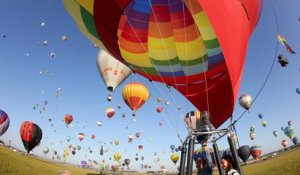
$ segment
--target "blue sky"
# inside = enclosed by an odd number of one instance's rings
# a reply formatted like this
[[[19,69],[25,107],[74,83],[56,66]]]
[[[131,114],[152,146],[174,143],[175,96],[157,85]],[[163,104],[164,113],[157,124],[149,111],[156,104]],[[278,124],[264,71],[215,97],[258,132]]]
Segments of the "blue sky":
[[[188,101],[172,88],[170,93],[165,86],[159,83],[150,82],[139,75],[131,75],[114,93],[114,97],[112,102],[105,101],[108,93],[98,73],[96,66],[96,55],[99,51],[78,29],[76,25],[64,8],[62,1],[58,0],[45,0],[41,1],[31,0],[5,0],[0,2],[0,35],[6,35],[6,38],[0,38],[0,61],[1,65],[0,74],[1,81],[0,96],[0,108],[8,113],[11,121],[10,128],[0,139],[7,142],[11,139],[12,145],[24,150],[19,134],[19,127],[23,121],[28,120],[36,123],[42,128],[44,135],[40,146],[34,149],[34,153],[43,156],[42,150],[45,146],[57,150],[60,155],[67,146],[66,136],[75,137],[69,142],[74,146],[81,145],[84,149],[77,152],[75,156],[69,155],[67,162],[79,164],[81,160],[107,160],[110,164],[109,157],[113,157],[113,151],[121,151],[122,159],[130,158],[133,169],[139,169],[141,163],[147,163],[157,170],[161,164],[171,169],[176,167],[170,160],[170,144],[179,145],[177,133],[184,139],[187,132],[182,120],[186,113],[194,108]],[[288,58],[290,62],[287,68],[282,68],[276,61],[270,77],[265,87],[251,108],[236,125],[241,145],[261,145],[264,153],[281,148],[281,139],[287,139],[279,128],[287,126],[287,121],[291,120],[296,128],[296,136],[300,136],[299,131],[300,121],[298,108],[300,101],[300,97],[294,90],[300,86],[299,77],[300,24],[298,19],[300,15],[300,2],[293,0],[284,1],[272,0],[275,9],[278,17],[279,31],[296,51],[297,55],[291,55],[279,44],[278,49],[278,54],[282,54]],[[265,1],[260,20],[249,43],[248,52],[239,95],[246,93],[254,97],[258,92],[270,69],[276,49],[276,24],[269,1]],[[130,110],[122,100],[121,91],[125,84],[134,81],[140,81],[148,87],[152,97],[137,113],[137,121],[133,122]],[[73,127],[67,129],[62,119],[67,112],[74,116]],[[127,143],[127,135],[141,131],[144,131],[139,140],[135,138],[132,143]],[[32,108],[37,104],[41,104],[47,99],[46,112],[42,114]],[[116,115],[109,120],[105,115],[105,107],[115,107]],[[254,142],[249,139],[249,129],[252,124],[256,126],[256,136]],[[244,111],[237,102],[233,115],[235,119]],[[262,127],[258,116],[261,112],[268,123],[266,128]],[[101,145],[110,150],[102,156],[98,155]],[[225,138],[218,143],[221,149],[228,148]],[[81,143],[77,137],[79,132],[85,133],[86,137]],[[164,106],[164,112],[160,114],[155,113],[158,105]],[[60,97],[55,97],[55,93],[58,88],[62,88]],[[120,140],[120,145],[116,146],[108,142],[116,140]],[[160,105],[156,101],[159,96],[165,100]],[[271,133],[276,129],[280,134],[275,138]],[[103,121],[103,127],[96,126],[98,119]],[[68,36],[68,40],[64,42],[60,41],[63,35]],[[50,59],[50,52],[55,52],[56,58]],[[48,70],[53,74],[42,74],[38,72]],[[157,157],[161,158],[159,164],[152,161]],[[53,126],[48,122],[48,118],[54,118]],[[145,145],[142,151],[137,149],[140,144]],[[94,140],[90,140],[92,133],[98,137]],[[45,40],[49,41],[47,46],[40,44]],[[172,103],[168,106],[164,104],[167,99]],[[91,155],[88,150],[88,146],[94,151]],[[176,110],[178,105],[183,106],[180,111]],[[138,153],[139,161],[133,160]],[[164,125],[159,127],[159,121],[163,121]],[[222,127],[228,126],[230,122],[226,122]],[[52,158],[51,151],[46,158]],[[45,22],[45,26],[41,27],[40,22]],[[117,109],[118,104],[122,105],[122,109]],[[141,156],[145,156],[145,160],[141,162]],[[121,117],[124,112],[127,118]],[[159,153],[156,157],[153,152]],[[289,145],[293,143],[289,140]]]

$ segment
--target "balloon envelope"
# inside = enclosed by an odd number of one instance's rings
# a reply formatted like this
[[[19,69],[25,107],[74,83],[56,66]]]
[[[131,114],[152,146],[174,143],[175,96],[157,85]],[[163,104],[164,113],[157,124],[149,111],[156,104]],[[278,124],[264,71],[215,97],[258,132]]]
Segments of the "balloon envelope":
[[[287,125],[289,126],[285,127],[284,131],[285,135],[291,139],[292,139],[295,133],[295,128],[291,125]]]
[[[177,153],[173,153],[171,156],[171,159],[174,164],[176,164],[179,159],[179,155]]]
[[[64,120],[67,126],[68,125],[73,121],[73,116],[69,114],[67,114],[64,116]]]
[[[263,153],[262,152],[261,146],[260,146],[254,145],[256,146],[252,146],[250,149],[250,153],[252,157],[256,160],[258,160],[259,156]]]
[[[27,151],[28,154],[33,148],[39,144],[42,138],[42,131],[40,127],[34,123],[33,123],[29,121],[24,121],[26,122],[23,122],[20,128],[20,135],[24,146]]]
[[[0,136],[4,134],[7,130],[9,127],[10,121],[8,116],[5,112],[0,109]]]
[[[288,144],[287,140],[282,140],[282,142],[281,143],[283,147],[286,147]]]
[[[292,141],[296,146],[299,142],[299,141],[298,137],[293,137]]]
[[[250,156],[250,147],[247,145],[243,145],[245,146],[241,146],[237,151],[240,158],[246,163],[248,160]]]
[[[139,1],[135,0],[113,1],[88,1],[64,0],[64,5],[76,22],[82,33],[104,50],[109,52],[117,59],[125,63],[137,73],[151,80],[162,82],[177,89],[200,110],[208,110],[209,106],[212,117],[212,122],[215,127],[219,127],[227,119],[231,116],[238,92],[244,66],[247,47],[250,36],[256,25],[260,15],[262,4],[262,0],[243,0],[243,3],[228,0],[208,1],[203,0],[195,1],[188,0],[156,1]]]

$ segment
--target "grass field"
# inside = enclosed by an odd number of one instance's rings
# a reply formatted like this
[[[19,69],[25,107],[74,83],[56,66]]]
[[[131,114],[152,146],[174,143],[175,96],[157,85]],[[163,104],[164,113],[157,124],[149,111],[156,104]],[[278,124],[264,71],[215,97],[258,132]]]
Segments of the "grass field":
[[[76,167],[71,166],[66,164],[57,163],[33,157],[29,157],[16,153],[9,149],[2,146],[0,146],[0,174],[3,175],[58,175],[62,170],[66,170],[70,171],[74,175],[95,175],[98,173],[94,171],[90,171]],[[281,154],[281,155],[269,160],[265,160],[254,164],[248,165],[243,167],[244,173],[246,175],[300,175],[300,148],[298,148]],[[217,175],[216,171],[213,175]]]

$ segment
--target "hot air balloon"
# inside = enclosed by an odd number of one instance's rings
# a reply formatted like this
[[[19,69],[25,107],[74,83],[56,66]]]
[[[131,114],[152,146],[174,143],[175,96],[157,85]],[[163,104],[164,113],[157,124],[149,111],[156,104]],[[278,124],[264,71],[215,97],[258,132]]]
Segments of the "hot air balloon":
[[[163,99],[160,97],[157,99],[157,102],[160,102],[158,103],[162,102]]]
[[[267,125],[267,121],[263,120],[261,123],[263,127],[266,127]]]
[[[248,161],[250,154],[250,147],[247,145],[243,145],[245,146],[241,146],[237,151],[240,158],[246,163]]]
[[[260,146],[255,145],[250,148],[250,153],[252,157],[256,160],[258,160],[259,156],[262,154],[262,150]]]
[[[91,137],[91,139],[95,139],[96,137],[97,136],[93,134]]]
[[[284,131],[285,135],[291,139],[293,138],[295,132],[295,128],[291,125],[287,125],[289,126],[285,127]]]
[[[276,130],[274,132],[273,130],[273,134],[276,138],[278,134],[278,132]]]
[[[121,153],[117,152],[115,152],[114,155],[114,161],[119,161],[121,158]]]
[[[159,113],[163,111],[163,107],[157,107],[156,111],[158,112],[156,113]]]
[[[33,148],[39,144],[42,138],[42,131],[40,127],[34,123],[33,123],[29,121],[24,121],[26,122],[23,122],[20,128],[20,135],[24,146],[27,151],[28,154]]]
[[[213,125],[217,128],[231,116],[238,92],[249,38],[257,23],[260,15],[262,4],[262,0],[244,0],[240,3],[226,0],[212,1],[185,1],[181,0],[167,1],[138,1],[134,0],[118,1],[108,1],[104,4],[98,1],[86,1],[64,0],[64,4],[66,8],[77,23],[79,30],[100,47],[110,53],[119,60],[125,63],[135,71],[150,80],[159,81],[175,88],[185,96],[201,111],[210,109]],[[83,18],[83,11],[89,18]]]
[[[67,126],[68,128],[68,126],[73,120],[73,116],[69,114],[67,114],[64,116],[64,120]]]
[[[112,108],[106,108],[106,114],[109,119],[113,117],[115,113],[115,110]]]
[[[258,116],[261,120],[263,118],[263,114],[260,113]]]
[[[67,41],[68,37],[65,35],[64,34],[61,38],[62,41]]]
[[[255,130],[255,126],[252,125],[250,128],[250,132],[254,132]]]
[[[175,145],[170,145],[170,148],[172,152],[174,151],[175,147]]]
[[[48,147],[44,147],[43,149],[43,153],[46,155],[49,151],[49,148]]]
[[[81,146],[79,145],[77,145],[77,149],[78,151],[81,150]]]
[[[128,167],[130,163],[130,159],[125,159],[124,162],[127,167]]]
[[[171,156],[171,159],[174,164],[176,164],[179,159],[179,155],[177,153],[173,153]]]
[[[299,142],[299,141],[298,137],[293,137],[292,141],[296,146]]]
[[[101,121],[97,121],[97,124],[100,128],[102,126],[103,122]]]
[[[5,112],[0,109],[0,136],[1,136],[6,132],[9,127],[10,121],[8,116]]]
[[[135,134],[136,138],[139,138],[141,134],[138,132]]]
[[[69,136],[67,136],[66,140],[69,142],[71,139],[71,137]]]
[[[281,144],[282,144],[283,147],[287,147],[288,143],[287,140],[282,140]]]
[[[140,83],[136,82],[132,83],[127,84],[123,89],[122,94],[122,95],[125,102],[133,111],[133,114],[131,115],[135,116],[135,114],[136,110],[140,108],[147,100],[149,97],[149,92],[147,88],[147,87]]]
[[[251,96],[247,94],[243,94],[245,95],[240,96],[239,101],[240,105],[247,110],[249,110],[252,103],[252,101],[253,101]]]
[[[133,135],[129,134],[128,137],[128,141],[129,143],[132,142],[133,139]]]
[[[288,121],[288,125],[292,125],[292,121]]]
[[[296,91],[299,95],[300,93],[300,88],[297,88]]]
[[[119,140],[115,140],[114,143],[115,145],[119,145],[120,141],[119,143]]]
[[[78,139],[81,141],[84,139],[85,135],[83,133],[79,133],[78,135]]]
[[[81,161],[81,166],[84,168],[86,168],[87,164],[87,162],[85,161]]]
[[[74,149],[71,153],[73,154],[71,155],[75,155],[76,153],[76,151]]]
[[[138,148],[139,150],[143,150],[143,145],[139,145]]]
[[[250,132],[250,134],[249,135],[251,140],[254,140],[255,136],[255,132]]]
[[[108,101],[111,101],[113,92],[128,76],[132,73],[131,69],[118,60],[113,57],[105,51],[101,50],[98,54],[97,59],[97,66],[100,74],[103,80],[106,84],[107,90],[110,91],[110,95],[107,98]]]

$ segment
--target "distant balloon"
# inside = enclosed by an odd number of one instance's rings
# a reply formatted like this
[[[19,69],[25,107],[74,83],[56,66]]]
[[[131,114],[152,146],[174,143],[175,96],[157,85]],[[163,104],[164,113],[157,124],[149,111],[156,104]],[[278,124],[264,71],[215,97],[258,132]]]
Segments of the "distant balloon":
[[[254,140],[255,136],[255,132],[252,131],[252,133],[251,131],[249,135],[251,140]]]
[[[91,137],[91,139],[95,139],[96,137],[97,136],[93,134]]]
[[[44,42],[43,40],[43,45],[46,46],[48,45],[48,41],[46,39]]]
[[[97,121],[97,124],[100,128],[102,126],[103,122],[101,121]]]
[[[261,120],[263,118],[263,114],[260,113],[258,116]]]
[[[71,155],[75,155],[76,153],[76,151],[74,149],[71,153],[73,154]]]
[[[250,148],[250,153],[252,157],[256,160],[258,160],[258,159],[262,153],[262,151],[261,146],[260,146],[255,145]]]
[[[45,27],[45,22],[41,22],[40,25],[41,27]]]
[[[180,110],[181,110],[182,107],[181,106],[177,106],[177,109]]]
[[[125,159],[124,162],[127,167],[128,167],[130,163],[130,159]]]
[[[163,99],[160,97],[157,99],[157,102],[160,102],[158,103],[162,102]]]
[[[119,143],[119,140],[115,140],[114,143],[115,145],[119,145],[120,141]]]
[[[247,110],[249,110],[252,103],[252,101],[253,101],[251,96],[247,94],[243,94],[245,95],[240,96],[239,100],[239,104],[244,108]]]
[[[73,116],[69,114],[67,114],[64,116],[64,120],[67,126],[73,121]]]
[[[9,127],[10,121],[8,116],[5,112],[0,109],[0,136],[1,136],[6,132]]]
[[[161,121],[159,121],[159,126],[162,126],[163,124],[163,122]]]
[[[128,84],[123,88],[122,95],[125,102],[133,111],[133,114],[131,115],[135,116],[135,112],[147,101],[149,97],[149,93],[148,88],[144,85],[138,82],[134,82]]]
[[[163,111],[163,107],[157,107],[156,111],[158,112],[156,113],[161,113]]]
[[[284,131],[285,135],[291,139],[292,139],[295,133],[295,128],[291,125],[287,125],[289,126],[285,127]]]
[[[288,121],[288,125],[292,125],[292,121]]]
[[[119,161],[121,158],[121,153],[117,152],[115,152],[114,155],[114,159],[115,161]]]
[[[62,41],[67,41],[68,37],[65,35],[64,34],[61,38]]]
[[[119,109],[121,109],[122,105],[118,104],[117,107]]]
[[[237,151],[240,158],[246,163],[248,160],[250,156],[250,147],[247,145],[243,145],[245,146],[241,146]]]
[[[173,153],[171,156],[171,159],[174,164],[176,164],[179,159],[179,155],[177,153]]]
[[[86,168],[87,164],[87,162],[85,161],[81,161],[81,166],[84,168]]]
[[[278,134],[278,132],[276,130],[274,132],[273,130],[273,134],[276,138]]]
[[[282,144],[283,147],[287,147],[288,143],[287,140],[282,140],[281,144]]]
[[[85,135],[83,133],[79,133],[78,135],[78,139],[81,141],[84,139]]]
[[[299,142],[299,141],[298,137],[293,137],[292,141],[296,146]]]
[[[50,58],[53,59],[55,58],[56,54],[53,52],[50,53]]]
[[[250,132],[254,132],[255,130],[255,126],[252,125],[250,128]]]
[[[143,145],[139,145],[138,148],[139,150],[143,150]]]
[[[46,155],[49,151],[49,148],[48,147],[44,147],[43,149],[43,153]]]
[[[267,121],[264,121],[264,119],[261,123],[263,127],[266,127],[267,125]]]
[[[69,142],[71,139],[71,137],[69,136],[67,136],[66,140]]]
[[[115,113],[115,110],[112,108],[106,108],[106,114],[109,119],[113,117]]]
[[[139,138],[141,134],[138,132],[135,134],[136,138]]]
[[[129,143],[132,142],[133,138],[133,137],[134,136],[129,134],[128,137],[128,141]]]
[[[170,101],[167,100],[165,103],[166,105],[170,105]]]
[[[300,93],[300,88],[297,88],[296,91],[299,95]]]
[[[27,151],[28,154],[35,146],[39,145],[42,138],[42,131],[40,127],[34,123],[33,123],[29,121],[24,121],[26,122],[23,122],[20,128],[20,135],[24,146]]]

